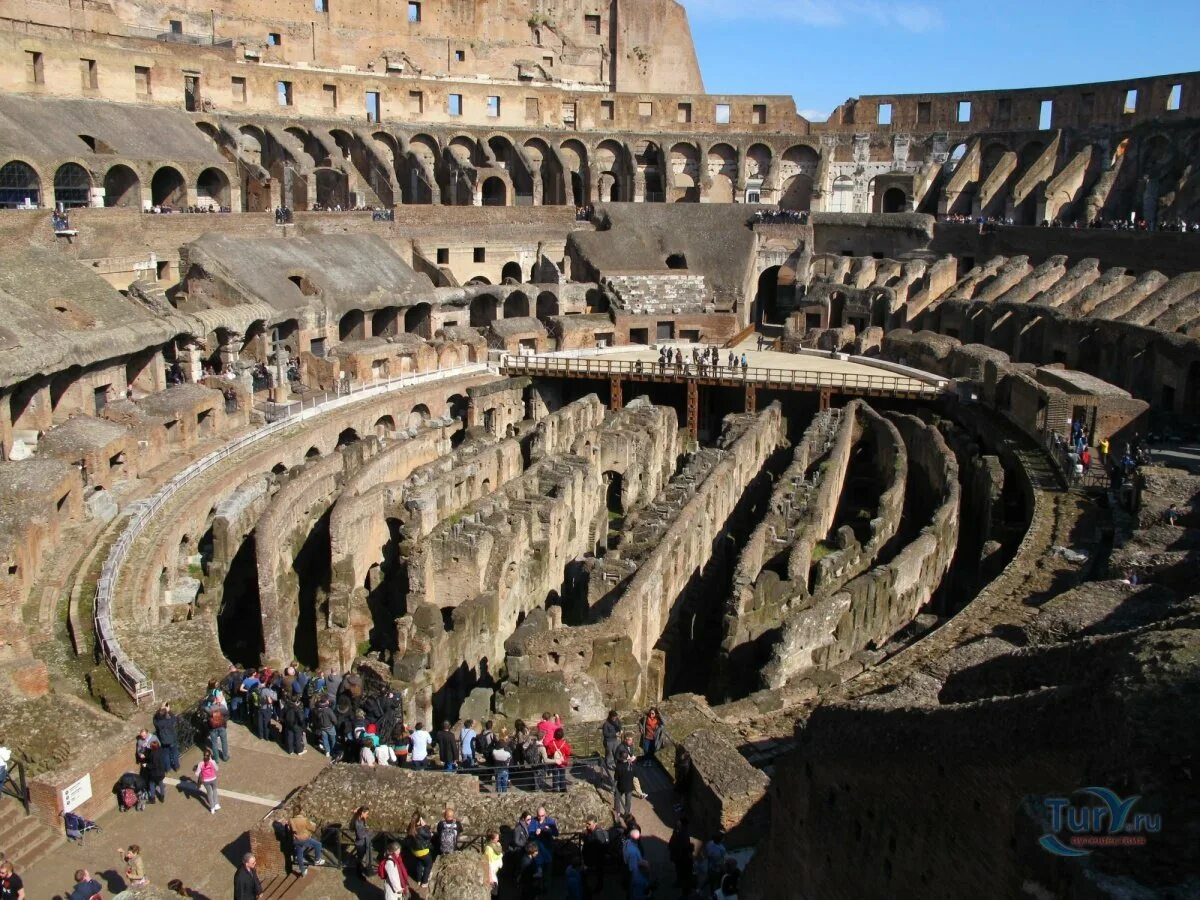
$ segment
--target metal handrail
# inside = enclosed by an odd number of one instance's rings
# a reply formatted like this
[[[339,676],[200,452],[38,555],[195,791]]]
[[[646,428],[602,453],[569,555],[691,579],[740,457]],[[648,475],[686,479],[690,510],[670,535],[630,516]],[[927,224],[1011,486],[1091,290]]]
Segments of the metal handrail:
[[[405,387],[439,381],[489,371],[489,365],[474,363],[454,368],[392,378],[376,382],[356,382],[334,395],[327,394],[306,408],[302,400],[294,412],[290,406],[282,418],[266,425],[207,455],[186,468],[163,486],[133,514],[121,535],[110,550],[102,566],[96,592],[93,622],[98,650],[120,684],[139,706],[143,700],[154,701],[154,684],[122,648],[113,628],[112,611],[117,575],[125,562],[133,543],[155,515],[184,487],[227,458],[289,427],[293,424],[358,401]]]
[[[7,765],[8,773],[4,786],[0,790],[0,794],[6,794],[15,798],[21,803],[27,815],[30,811],[30,802],[25,765],[22,761],[14,757],[9,760]]]
[[[661,365],[656,361],[639,361],[549,356],[505,355],[499,363],[506,373],[571,374],[590,374],[600,376],[629,375],[660,378],[713,378],[731,383],[773,386],[892,392],[911,394],[939,395],[947,390],[946,382],[923,383],[915,378],[891,375],[765,367],[748,367],[704,364],[700,365],[690,361],[679,365],[669,364]]]

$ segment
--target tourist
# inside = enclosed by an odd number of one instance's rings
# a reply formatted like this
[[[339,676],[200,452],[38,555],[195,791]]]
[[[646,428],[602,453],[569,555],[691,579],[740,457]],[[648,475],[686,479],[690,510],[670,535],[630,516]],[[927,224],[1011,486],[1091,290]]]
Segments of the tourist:
[[[384,883],[384,894],[385,900],[405,900],[409,893],[408,889],[409,879],[402,858],[399,845],[394,842],[389,842],[386,854],[381,863],[381,873]]]
[[[372,862],[372,843],[373,837],[368,824],[368,820],[370,813],[370,806],[365,805],[357,808],[352,815],[352,823],[356,862],[360,878],[364,880],[369,879]]]
[[[500,892],[499,881],[499,874],[503,864],[503,850],[500,840],[499,831],[488,831],[486,842],[483,849],[484,859],[484,870],[491,896],[498,897]]]
[[[289,754],[302,755],[307,752],[305,737],[305,726],[303,712],[299,703],[290,698],[282,704],[281,722],[283,726],[284,746],[285,752]]]
[[[169,702],[164,702],[155,714],[153,719],[156,735],[161,745],[167,752],[171,771],[176,772],[180,770],[180,759],[177,730],[178,721],[176,716],[171,711]]]
[[[336,723],[336,717],[329,699],[326,695],[322,693],[311,713],[311,723],[323,752],[331,761],[337,743]]]
[[[604,872],[609,852],[609,834],[593,817],[586,821],[581,843],[581,850],[584,868],[585,890],[592,896],[596,896],[603,891]]]
[[[528,826],[530,838],[538,844],[541,852],[544,856],[544,865],[548,870],[552,865],[554,840],[559,836],[559,828],[556,820],[548,814],[545,806],[539,806],[534,817]]]
[[[433,836],[421,813],[415,813],[409,823],[404,841],[413,877],[420,885],[427,886],[433,861],[432,850]]]
[[[668,843],[668,852],[676,874],[676,881],[682,896],[689,896],[694,887],[693,861],[694,849],[688,830],[688,819],[683,816],[679,816]]]
[[[414,769],[426,769],[428,762],[428,752],[432,739],[431,735],[425,730],[422,722],[418,722],[410,738],[410,747],[409,760]]]
[[[622,849],[622,857],[629,880],[628,897],[632,900],[646,900],[650,886],[649,871],[649,863],[645,860],[640,847],[640,829],[634,827],[628,833]]]
[[[227,731],[227,722],[229,714],[228,706],[223,694],[214,680],[209,685],[208,694],[203,704],[203,708],[207,718],[209,746],[214,757],[218,757],[223,761],[228,761],[230,757],[229,753]]]
[[[532,841],[527,844],[521,862],[521,866],[518,878],[521,891],[521,900],[533,900],[543,894],[545,867],[544,862],[539,859],[540,851],[537,843]]]
[[[141,774],[148,787],[150,803],[160,802],[165,803],[165,778],[169,770],[170,760],[169,753],[158,743],[157,739],[152,739],[152,743],[148,745],[145,755],[146,761],[142,768]]]
[[[547,763],[552,777],[550,789],[555,792],[566,792],[566,778],[570,763],[572,748],[569,742],[565,740],[564,728],[559,727],[554,730],[553,737],[548,737],[544,743],[547,759]]]
[[[444,811],[442,820],[439,821],[434,835],[438,855],[446,855],[457,851],[461,828],[459,821],[455,818],[455,809],[451,806],[447,806]]]
[[[488,720],[483,723],[482,730],[474,741],[474,756],[476,765],[487,766],[492,766],[492,750],[497,742],[492,720]]]
[[[557,715],[553,715],[549,712],[544,712],[541,717],[541,721],[537,725],[538,736],[540,740],[544,742],[548,736],[552,735],[555,729],[561,722],[561,718]]]
[[[727,852],[724,843],[725,837],[723,832],[718,831],[705,843],[703,850],[708,876],[708,884],[710,889],[716,889],[723,874]]]
[[[320,866],[324,864],[322,843],[314,837],[318,826],[303,814],[303,810],[300,804],[296,804],[292,816],[287,824],[292,835],[294,856],[293,872],[301,877],[307,875],[307,851],[311,850],[314,855],[314,865]]]
[[[237,870],[234,881],[234,900],[258,900],[264,889],[257,873],[257,861],[252,853],[245,853],[242,859],[242,864]]]
[[[632,797],[635,786],[634,781],[635,766],[637,761],[634,745],[634,737],[632,733],[627,733],[624,737],[623,743],[618,747],[614,755],[615,774],[614,785],[614,812],[619,816],[623,814],[627,815],[632,813]]]
[[[197,765],[194,772],[196,782],[204,792],[208,809],[213,814],[220,809],[217,787],[217,781],[219,770],[219,766],[214,758],[212,750],[206,748],[203,753],[203,758]]]
[[[66,900],[95,900],[102,897],[102,885],[95,879],[91,875],[87,869],[78,869],[74,874],[74,886],[71,892],[67,895]]]
[[[144,728],[139,731],[135,741],[135,763],[140,766],[144,766],[149,752],[150,746],[158,740],[156,736],[152,736],[147,729]]]
[[[1174,527],[1178,526],[1178,520],[1180,513],[1177,504],[1172,503],[1166,511],[1165,516],[1168,525]]]
[[[577,854],[573,850],[568,857],[564,874],[564,894],[565,900],[584,900],[584,886],[582,864]]]
[[[491,749],[491,763],[495,769],[495,784],[497,793],[503,794],[508,792],[510,773],[510,765],[513,755],[510,748],[508,732],[506,727],[502,727]]]
[[[25,892],[22,878],[14,870],[13,864],[9,860],[5,859],[0,862],[0,900],[25,900]]]
[[[462,765],[469,768],[474,765],[476,749],[475,745],[478,734],[473,727],[474,723],[473,719],[465,719],[459,734],[460,750],[460,757]]]
[[[141,855],[140,846],[132,844],[126,849],[117,850],[125,864],[125,879],[128,887],[141,887],[149,883],[145,873],[144,865]]]
[[[444,721],[440,730],[434,734],[434,740],[436,744],[440,761],[446,771],[456,771],[459,760],[459,744],[451,729],[450,721]]]
[[[1109,461],[1109,452],[1110,444],[1107,437],[1101,440],[1098,446],[1100,457],[1100,461],[1103,465],[1107,465]]]
[[[640,721],[640,728],[643,757],[643,761],[648,764],[655,760],[657,751],[661,747],[665,733],[665,721],[657,708],[651,707]]]
[[[272,729],[276,714],[276,709],[278,701],[278,694],[267,680],[253,687],[252,696],[257,698],[253,706],[257,707],[256,735],[262,740],[273,740]]]
[[[379,739],[376,727],[373,723],[360,730],[356,729],[358,733],[359,751],[359,763],[373,768],[378,762],[375,751],[379,744]]]
[[[740,878],[740,872],[737,861],[732,857],[726,857],[724,871],[721,878],[717,895],[718,898],[737,898]]]
[[[623,727],[619,714],[616,709],[611,709],[601,727],[601,732],[604,751],[603,768],[611,781],[613,774],[614,753],[621,742]]]

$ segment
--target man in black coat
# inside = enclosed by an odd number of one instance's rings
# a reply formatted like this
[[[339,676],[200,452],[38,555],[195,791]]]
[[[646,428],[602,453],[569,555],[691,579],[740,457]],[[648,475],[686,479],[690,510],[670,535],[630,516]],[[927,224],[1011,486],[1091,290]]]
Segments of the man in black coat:
[[[246,853],[243,857],[242,865],[236,871],[234,882],[234,900],[257,900],[261,894],[263,889],[262,884],[257,874],[257,863],[253,853]]]
[[[434,734],[434,740],[437,746],[440,759],[445,769],[449,771],[456,771],[459,760],[459,744],[457,738],[451,730],[451,722],[444,721],[441,729]]]
[[[167,751],[171,771],[178,771],[180,766],[180,758],[177,725],[177,718],[171,711],[169,702],[163,704],[155,714],[153,720],[155,731],[161,746]]]
[[[170,765],[170,757],[168,751],[156,742],[149,749],[143,769],[143,776],[148,784],[150,795],[149,802],[153,803],[157,800],[164,803],[166,794],[164,781]]]

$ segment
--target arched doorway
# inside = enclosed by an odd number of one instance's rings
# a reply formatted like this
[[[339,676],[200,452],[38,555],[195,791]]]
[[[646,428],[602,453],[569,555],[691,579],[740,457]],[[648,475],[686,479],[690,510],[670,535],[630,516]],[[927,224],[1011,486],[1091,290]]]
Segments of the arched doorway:
[[[511,294],[505,299],[504,306],[504,318],[527,317],[529,314],[529,298],[523,293],[518,291]]]
[[[88,206],[90,202],[91,188],[92,184],[90,175],[84,167],[75,163],[66,163],[57,169],[54,180],[55,203],[66,208],[78,208]]]
[[[799,211],[808,211],[811,207],[811,198],[813,181],[811,177],[805,174],[800,174],[790,178],[785,182],[779,202],[781,208]]]
[[[755,319],[754,324],[773,323],[778,320],[777,299],[778,282],[780,266],[773,266],[764,270],[759,276],[755,302]]]
[[[431,417],[430,410],[423,404],[417,404],[409,413],[406,420],[406,428],[413,429],[423,427]]]
[[[522,272],[520,263],[513,261],[505,264],[502,269],[501,276],[502,283],[522,283]]]
[[[484,181],[482,187],[482,205],[487,206],[507,206],[507,187],[502,178],[491,176]]]
[[[36,207],[40,205],[40,183],[36,171],[24,161],[14,160],[0,167],[0,208],[16,208],[24,206]]]
[[[404,322],[405,333],[419,335],[426,338],[431,337],[431,315],[432,309],[430,303],[420,303],[405,311]]]
[[[365,336],[365,316],[362,310],[351,310],[344,315],[339,322],[339,340],[343,342],[354,340],[363,340]]]
[[[536,303],[536,314],[538,318],[544,318],[559,315],[559,305],[557,296],[550,292],[543,292],[538,295]]]
[[[469,404],[468,398],[461,394],[453,394],[447,401],[448,413],[450,418],[461,424],[451,435],[451,447],[458,447],[466,437],[466,423]]]
[[[886,213],[899,213],[907,210],[907,195],[901,188],[893,187],[886,190],[883,195],[881,212]]]
[[[217,615],[218,640],[223,654],[237,665],[251,667],[260,664],[263,644],[261,605],[258,584],[255,532],[251,532],[242,543],[231,560],[222,586],[220,606]]]
[[[141,208],[141,188],[139,176],[128,166],[119,164],[111,167],[107,172],[104,179],[104,189],[105,193],[104,202],[105,207]]]
[[[336,442],[335,449],[339,449],[347,447],[358,442],[360,439],[358,432],[353,428],[347,428],[340,433]]]
[[[497,311],[500,303],[495,296],[484,294],[473,299],[470,306],[470,326],[475,327],[485,327],[497,318]]]
[[[172,208],[181,208],[186,205],[186,183],[182,174],[171,166],[164,166],[154,173],[151,183],[151,203],[156,206]]]
[[[216,168],[208,168],[201,173],[197,181],[197,206],[204,208],[229,209],[231,204],[230,185],[229,179],[224,172]]]

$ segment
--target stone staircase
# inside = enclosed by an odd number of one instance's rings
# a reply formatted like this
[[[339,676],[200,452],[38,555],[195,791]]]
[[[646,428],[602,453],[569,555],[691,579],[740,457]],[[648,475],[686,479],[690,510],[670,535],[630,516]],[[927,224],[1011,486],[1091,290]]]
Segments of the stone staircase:
[[[0,800],[0,855],[10,860],[18,874],[34,865],[65,843],[65,835],[61,828],[52,828],[33,815],[27,815],[20,802],[5,794]]]

